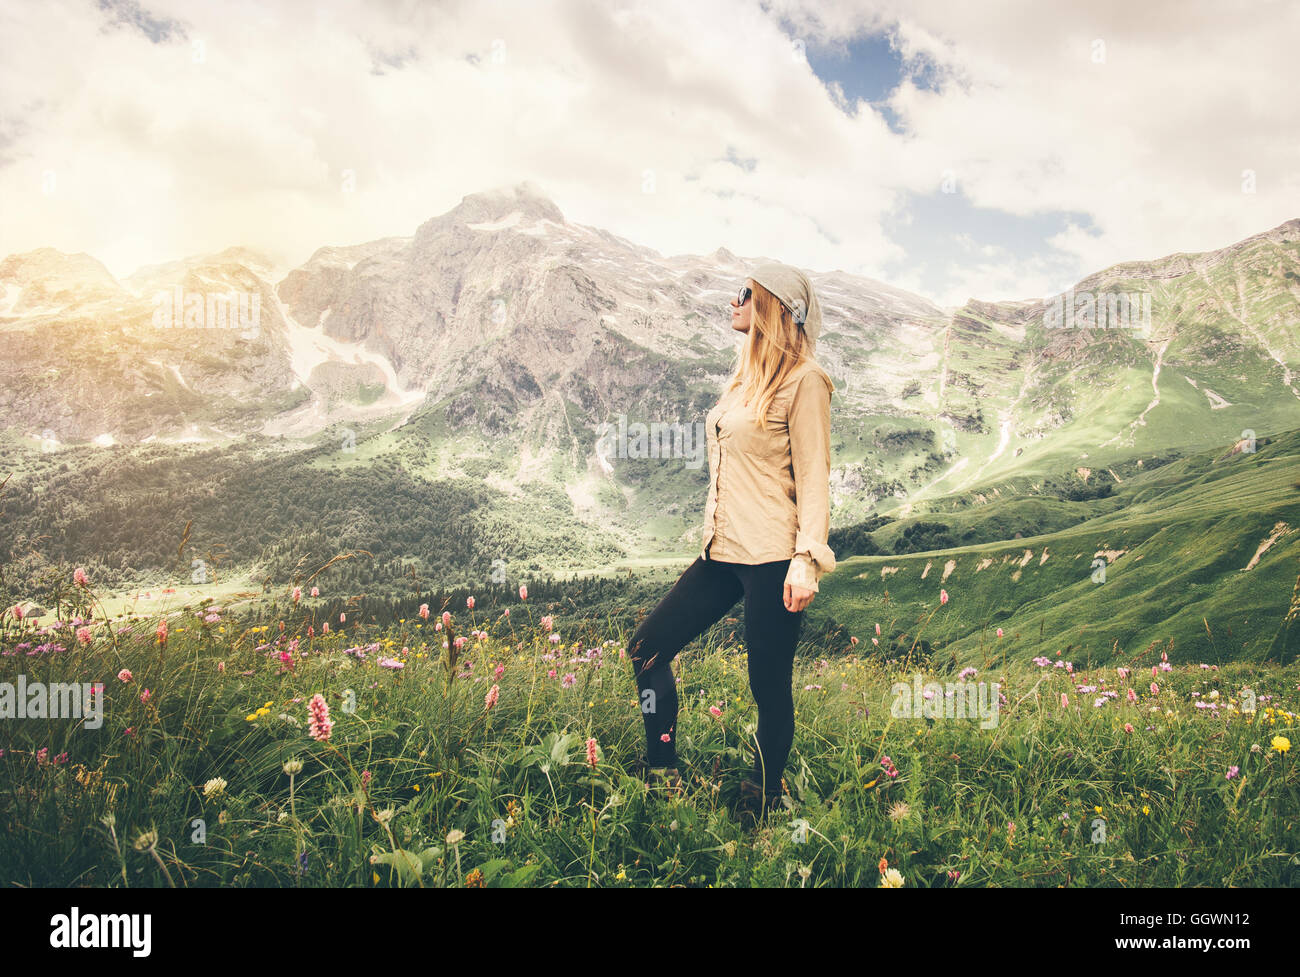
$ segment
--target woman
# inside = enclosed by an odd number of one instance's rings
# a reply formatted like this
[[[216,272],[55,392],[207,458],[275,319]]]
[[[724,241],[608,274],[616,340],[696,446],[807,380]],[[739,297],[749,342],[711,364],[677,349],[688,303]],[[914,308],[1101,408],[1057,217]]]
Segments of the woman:
[[[732,328],[745,334],[731,379],[706,422],[711,477],[701,554],[635,632],[628,646],[639,690],[647,740],[646,754],[636,763],[637,774],[678,787],[676,736],[678,701],[670,663],[677,653],[744,598],[744,631],[750,686],[758,709],[757,748],[752,776],[743,782],[737,813],[761,816],[778,801],[794,729],[792,682],[793,658],[806,607],[814,599],[820,577],[836,568],[835,556],[827,544],[829,523],[830,399],[834,386],[829,376],[812,357],[821,322],[820,305],[808,277],[792,266],[772,263],[759,266],[732,302]]]

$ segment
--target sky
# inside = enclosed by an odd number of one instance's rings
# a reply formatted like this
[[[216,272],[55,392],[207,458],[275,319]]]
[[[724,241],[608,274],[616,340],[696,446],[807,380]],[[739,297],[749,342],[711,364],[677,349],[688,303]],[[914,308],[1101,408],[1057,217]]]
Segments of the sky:
[[[670,256],[717,250],[877,278],[945,305],[1050,296],[1112,263],[1217,249],[1300,216],[1300,3],[1287,1],[1087,0],[1066,5],[1002,0],[760,0],[345,2],[337,0],[6,0],[0,8],[0,256],[45,247],[92,254],[120,278],[145,265],[242,245],[262,252],[287,271],[320,248],[409,234],[471,193],[532,182],[573,222],[599,227]]]

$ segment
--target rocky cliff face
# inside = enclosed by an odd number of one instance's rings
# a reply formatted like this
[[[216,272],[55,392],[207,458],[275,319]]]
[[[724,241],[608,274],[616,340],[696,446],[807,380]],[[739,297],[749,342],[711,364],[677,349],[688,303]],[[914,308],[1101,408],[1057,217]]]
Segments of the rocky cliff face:
[[[243,247],[146,268],[118,283],[94,258],[43,249],[0,262],[0,322],[8,347],[0,372],[0,424],[48,443],[215,439],[258,433],[313,437],[330,425],[420,426],[514,453],[521,470],[548,457],[561,481],[595,471],[596,427],[617,420],[694,424],[714,402],[735,348],[728,303],[754,262],[721,249],[707,255],[666,257],[597,228],[572,223],[531,184],[473,195],[405,237],[323,249],[281,278],[263,258]],[[1085,278],[1072,290],[1104,308],[1108,294],[1144,296],[1150,313],[1144,329],[1056,328],[1048,321],[1052,297],[1013,302],[972,301],[950,315],[920,296],[844,273],[812,273],[826,321],[816,355],[835,380],[836,483],[839,504],[867,508],[878,498],[946,491],[1014,472],[1025,463],[1070,462],[1104,450],[1155,450],[1184,436],[1208,441],[1300,420],[1300,220],[1217,251],[1118,265]],[[597,478],[575,492],[575,498],[597,491]]]

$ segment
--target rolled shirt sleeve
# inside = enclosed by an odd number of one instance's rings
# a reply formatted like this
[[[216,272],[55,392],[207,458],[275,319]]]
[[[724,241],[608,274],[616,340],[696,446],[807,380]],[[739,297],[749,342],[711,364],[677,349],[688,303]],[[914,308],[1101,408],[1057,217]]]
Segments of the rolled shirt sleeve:
[[[816,592],[819,588],[818,579],[836,568],[835,555],[827,544],[829,529],[830,409],[831,392],[824,375],[817,371],[810,371],[799,383],[788,412],[788,426],[798,521],[794,554],[784,582]]]

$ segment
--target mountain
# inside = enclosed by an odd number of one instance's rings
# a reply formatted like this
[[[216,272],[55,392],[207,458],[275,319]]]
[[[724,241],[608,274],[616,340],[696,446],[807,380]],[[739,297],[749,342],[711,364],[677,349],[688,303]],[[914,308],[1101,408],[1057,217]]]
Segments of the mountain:
[[[471,194],[407,236],[321,250],[281,277],[265,258],[243,247],[144,268],[118,283],[94,258],[43,249],[0,262],[0,325],[11,346],[0,375],[0,424],[33,448],[67,444],[220,443],[260,436],[285,439],[284,445],[365,444],[359,458],[400,454],[418,477],[473,477],[517,498],[542,486],[562,489],[573,515],[642,544],[690,548],[708,472],[682,459],[600,458],[595,449],[601,423],[700,424],[730,366],[735,341],[726,304],[759,256],[741,258],[721,248],[707,255],[664,256],[598,228],[570,222],[536,185]],[[1075,284],[1075,297],[1136,296],[1141,328],[1061,328],[1052,324],[1053,297],[998,302],[975,300],[948,312],[917,295],[844,272],[812,272],[826,320],[817,357],[833,378],[833,522],[841,526],[887,510],[903,516],[928,510],[953,493],[991,500],[1009,492],[1031,492],[1065,472],[1086,486],[1173,451],[1232,446],[1252,434],[1300,427],[1300,220],[1215,251],[1114,265]]]

